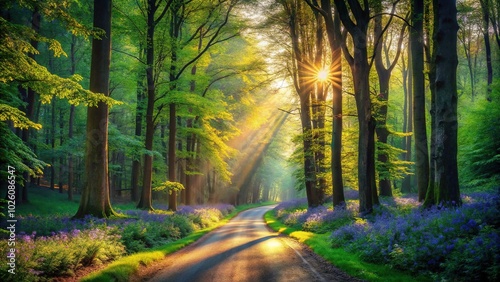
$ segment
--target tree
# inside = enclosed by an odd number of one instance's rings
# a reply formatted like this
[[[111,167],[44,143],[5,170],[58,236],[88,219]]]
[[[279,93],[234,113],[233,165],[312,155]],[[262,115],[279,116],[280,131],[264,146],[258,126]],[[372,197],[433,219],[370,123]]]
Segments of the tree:
[[[490,7],[491,14],[490,18],[493,28],[495,36],[495,37],[498,47],[500,47],[500,1],[498,0],[492,0],[492,3]]]
[[[21,89],[23,100],[25,103],[25,112],[28,118],[32,120],[34,116],[35,100],[35,96],[36,94],[33,89],[30,88],[26,89]],[[36,7],[32,14],[31,27],[34,32],[38,33],[40,29],[41,15]],[[28,202],[28,185],[29,173],[25,171],[23,178],[27,181],[23,187],[21,202],[25,203]],[[29,144],[30,138],[30,129],[28,128],[23,130],[22,135],[22,139],[25,144]],[[31,40],[31,44],[36,51],[38,47],[38,41],[34,40]],[[27,55],[32,59],[35,60],[35,53]]]
[[[110,199],[108,173],[108,106],[105,102],[100,102],[95,106],[89,106],[87,112],[87,121],[86,158],[85,162],[86,172],[86,183],[82,195],[79,208],[74,218],[82,218],[89,214],[98,217],[109,217],[116,214],[111,206]],[[109,97],[109,74],[111,50],[111,0],[94,0],[94,28],[102,29],[105,33],[101,38],[93,38],[92,45],[92,55],[90,79],[90,90],[96,93],[102,93]]]
[[[342,91],[342,67],[341,54],[342,50],[341,45],[343,39],[341,33],[341,24],[337,9],[333,12],[330,0],[321,0],[321,4],[315,1],[307,1],[308,4],[322,15],[325,21],[326,31],[329,43],[331,55],[331,63],[329,73],[329,82],[331,82],[333,98],[332,102],[333,112],[332,136],[331,147],[331,165],[333,193],[333,204],[336,206],[343,204],[345,200],[343,191],[342,160],[341,154],[342,150]]]
[[[457,94],[456,75],[458,60],[457,51],[457,34],[459,27],[457,21],[457,16],[456,1],[434,0],[433,4],[435,8],[434,23],[436,26],[436,32],[433,38],[436,50],[434,63],[436,68],[435,95],[435,111],[434,115],[435,119],[435,150],[436,154],[432,161],[435,161],[435,176],[434,185],[429,187],[425,203],[427,205],[437,204],[454,205],[461,205],[458,175],[457,158],[457,137],[458,127],[457,104],[458,98]]]
[[[481,36],[478,12],[475,6],[470,3],[463,2],[457,7],[459,16],[458,20],[461,28],[460,28],[458,36],[459,41],[462,45],[469,73],[471,97],[471,100],[474,101],[476,95],[477,69],[478,54],[481,49],[479,45],[481,44],[480,36]]]
[[[413,112],[416,160],[416,176],[419,201],[424,200],[429,182],[429,153],[427,139],[425,100],[424,60],[423,31],[423,24],[424,0],[412,0],[412,28],[410,32],[410,39],[413,81]]]
[[[368,62],[368,39],[367,37],[370,18],[370,9],[368,0],[364,0],[362,5],[358,0],[334,0],[344,27],[351,36],[353,40],[354,48],[354,55],[352,56],[347,52],[343,52],[351,68],[353,79],[358,118],[359,128],[358,155],[358,179],[360,204],[359,208],[359,212],[363,214],[371,213],[373,209],[373,205],[378,200],[375,183],[375,142],[374,138],[375,128],[375,123],[372,113],[372,106],[370,94],[370,85],[369,80],[370,66]],[[355,21],[351,20],[350,11]],[[350,10],[346,7],[348,3]]]
[[[489,99],[491,91],[491,86],[493,79],[493,73],[491,53],[490,34],[489,36],[490,28],[490,4],[489,0],[480,0],[482,14],[483,16],[483,26],[482,30],[485,47],[485,51],[487,68],[487,95]]]
[[[147,0],[146,15],[147,19],[146,48],[146,70],[147,92],[147,102],[145,120],[146,124],[145,141],[145,149],[149,151],[148,153],[144,154],[144,162],[143,185],[140,199],[137,206],[139,208],[152,210],[152,182],[153,160],[153,156],[151,152],[153,149],[153,143],[156,120],[155,115],[156,91],[157,69],[155,69],[155,29],[167,12],[173,0],[166,1],[165,6],[161,6],[164,1]],[[159,11],[159,15],[156,13]],[[171,181],[176,181],[172,179]]]
[[[170,181],[176,181],[177,177],[176,172],[177,168],[177,153],[176,155],[178,117],[177,112],[179,101],[178,91],[182,90],[179,86],[181,76],[216,45],[236,37],[239,35],[239,31],[234,29],[230,24],[230,20],[233,14],[234,10],[240,2],[239,0],[225,0],[227,1],[205,2],[201,5],[190,1],[180,1],[173,4],[170,8],[170,28],[169,33],[171,41],[170,44],[170,65],[168,70],[169,86],[164,96],[167,100],[164,105],[168,105],[169,110],[168,161],[168,177]],[[177,208],[177,194],[174,190],[169,196],[169,209],[175,211]],[[197,51],[194,55],[183,58],[179,55],[190,47],[189,43],[193,43]],[[199,22],[195,22],[191,27],[186,20],[189,16],[193,17],[196,12],[204,19]],[[195,31],[183,35],[183,29],[188,28]],[[185,193],[191,194],[191,188],[189,187]]]
[[[407,58],[408,63],[406,65],[405,56],[402,57],[402,68],[403,82],[404,102],[403,113],[404,117],[403,126],[403,132],[408,134],[405,139],[403,143],[403,147],[406,152],[404,155],[404,161],[410,162],[412,158],[412,135],[410,134],[413,130],[413,81],[412,79],[413,75],[412,73],[410,44],[405,48],[408,50],[407,54],[408,54]],[[407,174],[403,180],[401,191],[407,193],[411,193],[411,175]]]
[[[30,11],[37,11],[46,22],[56,21],[69,31],[76,36],[82,36],[86,37],[99,33],[90,31],[72,17],[68,12],[71,3],[64,2],[62,6],[60,1],[40,1],[23,0],[19,1],[5,1],[0,4],[1,9],[0,22],[0,86],[2,90],[2,98],[0,98],[0,106],[4,109],[21,108],[22,104],[19,89],[29,89],[29,93],[35,93],[39,103],[50,103],[54,97],[67,100],[72,104],[84,103],[88,105],[93,105],[101,101],[113,104],[112,99],[84,89],[80,83],[82,77],[78,75],[72,75],[65,79],[52,73],[46,68],[33,59],[33,55],[38,54],[32,43],[39,42],[44,44],[54,57],[66,56],[61,43],[54,39],[44,36],[31,27],[19,23],[19,19],[15,14],[17,9],[21,7]],[[9,156],[18,169],[17,172],[22,176],[27,170],[31,176],[39,176],[42,172],[41,168],[45,165],[23,142],[5,142],[2,155]],[[11,120],[14,127],[21,128],[31,127],[38,129],[42,127],[29,125],[31,121],[25,116],[21,120],[17,114],[2,120]],[[20,179],[19,183],[22,184],[26,179]],[[11,114],[11,110],[2,114]],[[36,112],[33,117],[36,121]],[[23,198],[18,194],[19,199]],[[35,107],[35,112],[39,111]],[[12,141],[18,139],[8,139]]]
[[[314,144],[312,107],[314,107],[312,97],[316,89],[315,85],[317,81],[317,74],[321,67],[317,65],[318,60],[321,60],[321,53],[314,52],[323,47],[317,45],[319,38],[324,34],[316,32],[319,27],[316,18],[312,20],[300,1],[282,1],[281,3],[284,9],[285,16],[288,23],[288,32],[291,42],[291,50],[292,60],[291,67],[289,71],[292,78],[295,90],[298,95],[300,104],[300,117],[302,129],[303,163],[306,193],[309,207],[314,207],[319,205],[322,201],[318,192],[317,185],[316,162],[313,147]]]
[[[388,38],[385,34],[394,17],[395,7],[396,2],[393,7],[390,17],[384,28],[382,25],[382,1],[375,6],[375,13],[379,14],[375,19],[374,30],[375,40],[375,52],[374,56],[375,66],[378,75],[379,87],[379,93],[378,97],[379,103],[375,114],[377,123],[375,131],[378,139],[378,145],[379,189],[381,196],[392,196],[392,192],[389,166],[391,161],[389,152],[392,148],[387,143],[390,132],[387,126],[387,121],[389,94],[389,85],[393,69],[396,65],[400,56],[401,52],[404,35],[407,25],[403,24],[400,30],[396,48],[396,53],[392,62],[390,60],[386,40]],[[386,62],[384,64],[384,54]]]

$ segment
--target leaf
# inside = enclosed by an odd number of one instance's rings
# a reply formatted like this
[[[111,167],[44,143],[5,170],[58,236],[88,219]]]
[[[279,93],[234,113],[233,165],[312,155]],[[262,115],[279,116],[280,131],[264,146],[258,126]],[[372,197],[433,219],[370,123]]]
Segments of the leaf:
[[[18,109],[5,104],[0,104],[0,121],[5,121],[9,120],[13,122],[13,126],[17,128],[25,129],[32,128],[37,129],[37,130],[42,128],[42,125],[37,123],[32,122],[32,121],[27,118],[25,113]]]

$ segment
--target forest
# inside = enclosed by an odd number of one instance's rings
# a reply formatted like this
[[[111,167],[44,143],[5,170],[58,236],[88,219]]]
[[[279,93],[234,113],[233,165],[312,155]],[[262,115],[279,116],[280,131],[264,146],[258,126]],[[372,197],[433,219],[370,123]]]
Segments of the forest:
[[[161,250],[164,256],[195,241],[244,210],[269,205],[264,219],[270,227],[303,243],[350,276],[369,281],[496,281],[500,278],[500,58],[500,0],[116,0],[9,0],[0,2],[0,202],[2,263],[0,273],[1,281],[45,281],[67,277],[92,281],[127,281],[154,258],[151,250]],[[132,254],[130,270],[112,268]],[[85,276],[97,266],[105,269]]]

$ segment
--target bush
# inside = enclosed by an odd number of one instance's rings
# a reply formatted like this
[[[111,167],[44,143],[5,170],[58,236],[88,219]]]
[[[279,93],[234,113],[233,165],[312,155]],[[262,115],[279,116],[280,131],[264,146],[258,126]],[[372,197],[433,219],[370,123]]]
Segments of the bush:
[[[178,213],[160,210],[151,212],[139,210],[126,211],[127,218],[100,219],[89,216],[79,220],[73,220],[66,216],[44,217],[27,216],[19,219],[19,235],[16,242],[16,275],[8,274],[8,264],[0,264],[0,281],[47,281],[50,277],[71,275],[79,268],[91,265],[97,265],[114,260],[126,253],[130,254],[144,250],[148,248],[156,247],[189,235],[197,229],[206,227],[218,222],[225,216],[234,210],[234,206],[221,204],[212,206],[181,207]],[[9,250],[8,240],[0,240],[0,250]]]
[[[100,264],[117,258],[124,254],[125,248],[120,242],[115,230],[111,228],[107,229],[74,230],[70,233],[66,232],[60,232],[51,236],[42,236],[36,237],[34,232],[31,236],[25,235],[20,236],[16,242],[16,276],[7,272],[7,265],[0,265],[0,281],[41,281],[46,280],[50,277],[65,275],[70,275],[77,269],[81,267],[93,264]],[[0,241],[2,249],[5,247],[6,241]]]
[[[231,205],[226,205],[220,204],[213,206],[183,206],[178,210],[177,214],[186,216],[188,218],[199,228],[205,228],[210,226],[218,222],[228,214],[234,210],[234,207]]]
[[[319,233],[323,233],[330,232],[353,221],[357,210],[357,202],[353,201],[347,201],[347,205],[338,207],[331,209],[322,206],[306,209],[307,202],[303,199],[280,203],[275,209],[274,208],[277,218],[287,225],[301,228],[304,230]]]

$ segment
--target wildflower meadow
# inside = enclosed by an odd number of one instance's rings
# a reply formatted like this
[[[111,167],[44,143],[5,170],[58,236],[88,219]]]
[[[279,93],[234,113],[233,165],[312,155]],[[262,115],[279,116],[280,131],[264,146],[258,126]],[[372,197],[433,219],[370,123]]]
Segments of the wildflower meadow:
[[[330,234],[329,241],[332,248],[342,248],[348,252],[356,254],[364,261],[385,265],[417,275],[424,275],[436,281],[500,281],[500,196],[493,192],[476,192],[462,195],[463,204],[459,207],[437,206],[427,209],[418,202],[415,196],[404,196],[392,198],[381,198],[381,205],[376,208],[373,214],[365,217],[358,217],[358,204],[355,193],[348,191],[345,205],[333,208],[331,204],[308,209],[306,199],[296,200],[281,203],[274,210],[276,217],[285,224],[310,232]]]
[[[196,231],[215,224],[225,217],[234,210],[234,206],[226,204],[189,206],[182,206],[176,213],[166,211],[166,207],[158,206],[155,211],[135,210],[121,210],[121,216],[109,219],[101,219],[89,216],[82,219],[73,219],[67,215],[38,216],[34,215],[22,216],[18,218],[18,230],[16,245],[16,275],[10,275],[7,264],[0,265],[0,281],[50,281],[53,277],[73,276],[78,269],[90,266],[98,266],[115,260],[123,256],[163,245],[184,237]],[[8,250],[8,241],[3,238],[0,242],[0,250]]]

